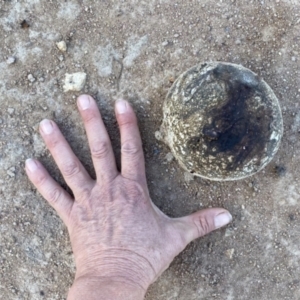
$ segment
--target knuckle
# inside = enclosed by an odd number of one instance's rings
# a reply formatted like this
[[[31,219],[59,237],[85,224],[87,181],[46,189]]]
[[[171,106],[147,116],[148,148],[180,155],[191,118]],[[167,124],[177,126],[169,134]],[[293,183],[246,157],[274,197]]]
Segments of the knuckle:
[[[47,143],[49,149],[53,149],[59,144],[59,140],[56,139],[56,138],[52,138],[48,140]]]
[[[48,201],[53,204],[57,203],[58,202],[62,195],[62,193],[60,189],[56,188],[55,188],[50,191],[49,190],[48,197]]]
[[[140,199],[144,198],[145,196],[145,192],[143,187],[138,182],[134,181],[133,182],[129,182],[131,183],[127,185],[128,191],[132,198],[137,200],[140,201]]]
[[[203,236],[210,232],[211,231],[211,227],[210,223],[206,217],[201,216],[198,216],[194,219],[194,223],[197,229],[198,233],[199,236]]]
[[[101,141],[103,142],[96,143],[96,145],[91,148],[91,155],[95,158],[100,159],[104,157],[106,157],[109,152],[110,146],[109,148],[109,143],[106,141]]]
[[[62,168],[62,172],[65,177],[72,177],[80,172],[80,169],[78,163],[76,161],[73,161],[63,164]]]
[[[91,189],[88,187],[82,187],[76,198],[77,201],[79,202],[83,202],[88,199],[90,199],[91,195]]]
[[[119,116],[119,120],[118,121],[120,126],[124,127],[131,126],[137,126],[137,121],[135,116],[130,114],[131,115],[125,114]]]
[[[123,143],[121,149],[122,154],[128,155],[129,156],[133,156],[139,154],[141,150],[141,147],[135,142],[131,140],[130,140]]]
[[[90,111],[86,111],[86,113],[84,117],[84,121],[87,123],[88,123],[92,122],[98,118],[97,114],[92,110]]]
[[[45,182],[47,179],[47,175],[42,173],[43,174],[38,174],[40,175],[36,178],[35,183],[37,186],[42,186]]]

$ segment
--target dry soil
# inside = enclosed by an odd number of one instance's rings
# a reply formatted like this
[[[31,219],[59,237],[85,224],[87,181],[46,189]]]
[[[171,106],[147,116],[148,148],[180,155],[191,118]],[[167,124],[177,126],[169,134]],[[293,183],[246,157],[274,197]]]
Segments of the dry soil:
[[[298,173],[300,162],[300,76],[299,72],[300,18],[300,0],[159,0],[119,0],[114,1],[78,0],[59,1],[53,0],[0,0],[0,274],[0,299],[64,299],[74,276],[74,263],[66,229],[56,214],[30,184],[24,173],[24,160],[29,157],[38,157],[61,184],[65,185],[37,131],[38,123],[44,118],[52,118],[57,122],[76,153],[88,169],[93,174],[86,137],[76,107],[77,92],[63,93],[65,73],[85,72],[88,78],[83,91],[96,97],[119,158],[119,135],[112,109],[115,99],[122,96],[131,102],[138,116],[144,145],[150,194],[155,204],[169,216],[182,216],[206,207],[221,206],[230,210],[235,218],[230,226],[193,242],[174,261],[169,268],[149,290],[146,300],[241,299],[245,300],[284,299],[300,300],[300,206],[300,186]],[[162,121],[162,104],[169,88],[178,75],[194,65],[204,61],[223,61],[241,64],[260,75],[273,89],[281,104],[285,131],[281,146],[273,161],[261,172],[245,180],[220,183],[189,177],[170,155],[170,150],[154,137]],[[62,53],[55,44],[60,41],[66,41],[67,51]]]

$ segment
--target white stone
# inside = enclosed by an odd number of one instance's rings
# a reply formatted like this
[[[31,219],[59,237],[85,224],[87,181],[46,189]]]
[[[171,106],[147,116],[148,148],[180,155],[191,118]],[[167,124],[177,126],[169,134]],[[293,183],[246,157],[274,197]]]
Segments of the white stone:
[[[15,173],[11,172],[13,171],[7,170],[7,174],[11,177],[15,177]]]
[[[56,45],[59,50],[63,52],[66,52],[67,50],[67,46],[65,41],[59,41],[61,42],[57,42]]]
[[[194,180],[194,176],[190,173],[188,172],[184,172],[184,178],[185,182],[189,183]]]
[[[36,79],[32,76],[34,75],[30,74],[28,75],[28,79],[30,82],[34,82]]]
[[[160,131],[156,131],[155,134],[155,138],[160,141],[161,139],[162,141],[162,136]]]
[[[86,82],[86,78],[87,74],[83,72],[78,72],[76,73],[70,74],[66,73],[65,78],[65,82],[63,87],[64,91],[64,92],[73,91],[80,91],[83,89]]]
[[[165,157],[165,160],[166,158],[167,162],[171,162],[172,161],[174,157],[172,153],[170,151]]]
[[[16,60],[15,57],[9,57],[6,62],[8,63],[6,64],[10,64],[8,65],[14,64]]]
[[[12,115],[14,113],[15,109],[13,108],[8,108],[7,110],[10,115]]]
[[[234,256],[235,249],[231,248],[233,249],[230,249],[226,250],[225,254],[229,259],[233,259],[233,254]]]

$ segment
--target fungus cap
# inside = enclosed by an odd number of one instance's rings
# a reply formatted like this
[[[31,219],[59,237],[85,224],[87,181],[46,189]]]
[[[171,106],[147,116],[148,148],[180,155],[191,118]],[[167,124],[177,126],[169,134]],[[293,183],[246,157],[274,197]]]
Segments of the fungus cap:
[[[194,175],[208,179],[221,181],[242,179],[258,172],[268,164],[277,152],[283,132],[283,124],[281,111],[278,100],[273,91],[264,80],[250,70],[235,64],[219,62],[207,62],[195,66],[179,76],[172,86],[165,100],[163,110],[163,122],[161,128],[161,133],[164,140],[169,146],[174,156],[183,168]]]

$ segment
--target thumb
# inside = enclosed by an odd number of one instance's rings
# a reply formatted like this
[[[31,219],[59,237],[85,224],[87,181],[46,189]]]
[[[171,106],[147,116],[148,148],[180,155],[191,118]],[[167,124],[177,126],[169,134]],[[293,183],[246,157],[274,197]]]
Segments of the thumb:
[[[187,244],[194,240],[211,232],[212,231],[222,227],[226,225],[232,221],[232,217],[230,213],[226,210],[221,208],[211,208],[209,209],[205,209],[192,214],[188,216],[177,219],[180,230],[184,231],[182,233]]]

